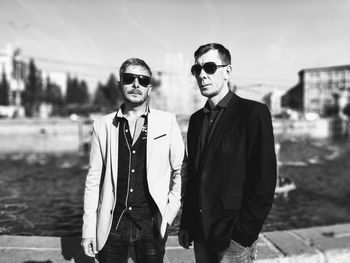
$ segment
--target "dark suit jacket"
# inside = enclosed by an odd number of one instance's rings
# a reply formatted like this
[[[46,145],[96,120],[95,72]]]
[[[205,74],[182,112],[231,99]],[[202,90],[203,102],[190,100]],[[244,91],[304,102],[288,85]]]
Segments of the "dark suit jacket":
[[[191,116],[187,135],[189,179],[184,199],[180,228],[192,232],[198,224],[195,220],[195,214],[198,210],[198,191],[200,186],[200,195],[204,236],[213,251],[219,252],[227,248],[231,238],[244,246],[250,246],[258,237],[259,233],[272,205],[276,181],[276,162],[273,133],[271,118],[268,108],[263,104],[241,98],[234,94],[229,105],[225,110],[218,123],[210,141],[200,153],[200,133],[204,116],[203,110],[199,110]]]

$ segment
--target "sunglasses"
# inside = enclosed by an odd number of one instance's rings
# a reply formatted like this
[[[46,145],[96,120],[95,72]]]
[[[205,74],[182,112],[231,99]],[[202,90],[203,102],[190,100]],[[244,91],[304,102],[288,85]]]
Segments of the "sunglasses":
[[[192,75],[196,76],[197,77],[199,76],[202,70],[202,69],[208,74],[214,74],[217,70],[218,68],[228,66],[226,65],[217,65],[216,63],[212,62],[207,62],[202,65],[196,64],[191,67],[191,71]]]
[[[135,79],[137,78],[140,85],[144,87],[147,87],[151,82],[151,78],[148,76],[136,74],[128,73],[123,73],[122,78],[122,83],[128,85],[134,83]]]

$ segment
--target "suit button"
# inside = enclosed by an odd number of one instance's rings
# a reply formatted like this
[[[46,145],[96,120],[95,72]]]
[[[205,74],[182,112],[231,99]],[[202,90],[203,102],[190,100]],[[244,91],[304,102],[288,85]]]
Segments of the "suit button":
[[[202,213],[202,209],[199,209],[199,212]]]

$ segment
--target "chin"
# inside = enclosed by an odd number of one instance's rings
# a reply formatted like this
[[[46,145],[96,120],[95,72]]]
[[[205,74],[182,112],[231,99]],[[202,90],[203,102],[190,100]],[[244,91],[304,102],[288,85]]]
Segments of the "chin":
[[[131,98],[131,99],[129,98],[125,100],[127,101],[125,102],[127,102],[135,106],[137,106],[141,105],[146,101],[144,100]]]
[[[201,92],[202,96],[208,97],[212,97],[213,96],[212,92],[211,92],[207,90],[202,90]]]

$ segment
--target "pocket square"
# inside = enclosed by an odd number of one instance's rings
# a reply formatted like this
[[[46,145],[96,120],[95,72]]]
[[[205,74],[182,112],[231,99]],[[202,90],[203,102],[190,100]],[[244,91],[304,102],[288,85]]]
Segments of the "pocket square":
[[[154,138],[154,140],[158,139],[167,135],[165,134],[158,136]]]

